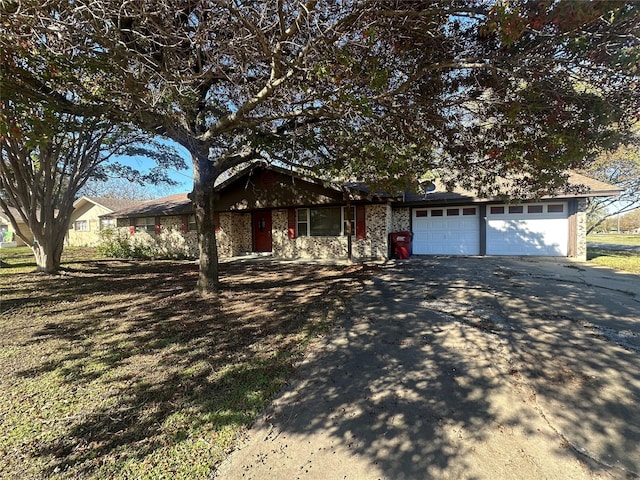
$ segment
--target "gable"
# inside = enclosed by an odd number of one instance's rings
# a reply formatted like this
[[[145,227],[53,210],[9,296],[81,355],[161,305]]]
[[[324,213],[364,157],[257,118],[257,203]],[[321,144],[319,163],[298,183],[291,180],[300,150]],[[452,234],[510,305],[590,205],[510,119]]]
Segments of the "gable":
[[[232,182],[222,185],[218,192],[218,198],[216,204],[216,210],[223,211],[235,211],[251,209],[276,208],[283,208],[297,206],[304,206],[338,204],[344,202],[344,196],[342,191],[325,185],[320,182],[309,181],[297,176],[284,173],[274,169],[261,167],[253,169],[244,175],[236,177]]]
[[[81,219],[97,220],[99,216],[111,213],[111,211],[103,206],[95,203],[85,202],[73,210],[71,217],[71,222]]]

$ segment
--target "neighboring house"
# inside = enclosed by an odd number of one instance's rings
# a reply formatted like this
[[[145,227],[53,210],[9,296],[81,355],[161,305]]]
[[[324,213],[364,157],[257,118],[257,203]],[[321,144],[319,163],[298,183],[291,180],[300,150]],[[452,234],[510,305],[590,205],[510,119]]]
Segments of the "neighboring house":
[[[15,230],[12,225],[8,217],[4,212],[0,210],[0,239],[5,247],[8,246],[24,246],[26,245],[31,246],[33,242],[33,236],[29,227],[22,220],[18,210],[12,207],[8,207],[11,213],[18,223],[18,227],[23,234],[27,237],[28,243],[26,242],[15,234]]]
[[[350,250],[354,259],[388,258],[390,251],[389,238],[392,231],[409,231],[413,232],[413,253],[433,255],[530,255],[586,258],[586,201],[587,197],[616,195],[620,191],[613,186],[573,173],[570,178],[571,185],[583,185],[585,194],[566,193],[534,202],[508,203],[495,199],[483,199],[464,192],[448,192],[438,188],[423,195],[406,193],[400,196],[372,195],[360,184],[336,184],[306,177],[277,167],[255,164],[217,186],[215,221],[219,257],[223,258],[253,252],[268,252],[279,258],[346,258]],[[190,255],[197,256],[193,207],[186,193],[145,202],[137,206],[117,211],[101,218],[116,219],[118,227],[128,227],[132,234],[143,231],[155,236],[171,229],[181,232],[186,239]],[[346,209],[348,204],[351,208],[353,223],[351,242],[346,239]]]
[[[74,209],[72,213],[67,236],[67,245],[74,246],[95,246],[99,241],[100,237],[99,235],[100,231],[111,226],[115,226],[115,220],[107,218],[99,218],[103,215],[109,214],[115,211],[141,204],[141,201],[98,197],[92,197],[84,196],[74,202]]]

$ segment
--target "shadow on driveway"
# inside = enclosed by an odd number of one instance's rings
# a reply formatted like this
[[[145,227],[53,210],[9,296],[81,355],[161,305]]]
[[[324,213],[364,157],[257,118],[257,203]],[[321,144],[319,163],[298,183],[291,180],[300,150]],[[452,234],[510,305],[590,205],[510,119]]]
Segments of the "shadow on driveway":
[[[618,285],[639,280],[637,275],[590,284],[588,267],[566,261],[500,258],[425,257],[387,266],[356,299],[344,321],[316,347],[299,370],[297,379],[283,392],[238,449],[219,467],[218,478],[416,479],[449,478],[632,478],[640,472],[640,420],[637,409],[640,398],[640,362],[636,345],[640,304],[632,292],[619,290]]]

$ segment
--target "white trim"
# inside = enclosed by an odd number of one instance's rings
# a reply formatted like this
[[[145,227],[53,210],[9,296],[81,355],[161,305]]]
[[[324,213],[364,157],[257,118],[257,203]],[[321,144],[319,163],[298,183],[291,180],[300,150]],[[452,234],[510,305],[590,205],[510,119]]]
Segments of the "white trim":
[[[346,220],[345,210],[347,206],[321,206],[317,207],[308,207],[296,208],[296,237],[313,237],[317,238],[328,237],[332,238],[337,237],[346,236],[345,226]],[[340,232],[338,235],[311,235],[311,210],[331,209],[329,208],[340,208],[341,215]],[[351,236],[356,236],[356,210],[355,205],[351,205],[352,213],[352,229]],[[306,224],[307,228],[307,234],[300,234],[299,227],[300,224]],[[300,215],[302,210],[306,211],[306,218],[301,220]]]

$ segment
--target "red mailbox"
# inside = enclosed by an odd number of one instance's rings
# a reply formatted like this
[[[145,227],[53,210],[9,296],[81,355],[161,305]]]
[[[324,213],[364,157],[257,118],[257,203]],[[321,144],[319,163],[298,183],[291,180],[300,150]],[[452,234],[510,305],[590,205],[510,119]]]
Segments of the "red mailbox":
[[[408,231],[401,231],[397,232],[391,232],[391,240],[392,252],[395,257],[401,259],[408,259],[412,253],[412,233]]]

